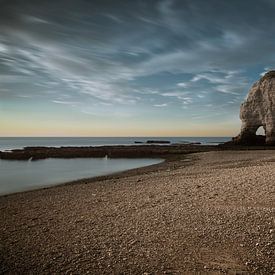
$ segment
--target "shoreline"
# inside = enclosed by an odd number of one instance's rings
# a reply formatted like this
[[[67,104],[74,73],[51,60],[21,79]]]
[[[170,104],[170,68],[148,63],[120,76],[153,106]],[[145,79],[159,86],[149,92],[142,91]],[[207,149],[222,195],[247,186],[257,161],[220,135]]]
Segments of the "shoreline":
[[[115,172],[99,176],[94,176],[67,181],[54,184],[51,184],[39,187],[32,189],[33,188],[15,192],[4,194],[0,194],[0,198],[19,194],[29,192],[33,192],[46,189],[49,189],[61,186],[80,184],[82,183],[99,181],[108,180],[119,178],[123,178],[132,175],[137,175],[142,174],[146,171],[148,171],[152,172],[162,167],[162,165],[167,161],[164,159],[159,163],[153,164],[140,167],[136,168],[129,169],[122,171]],[[8,160],[11,161],[13,160]]]
[[[24,161],[29,161],[27,160],[35,161],[50,158],[70,159],[77,158],[99,158],[107,156],[111,158],[152,158],[150,159],[159,158],[164,160],[160,163],[112,173],[100,176],[89,177],[47,185],[36,188],[31,187],[25,190],[4,194],[0,194],[0,197],[10,196],[21,193],[37,191],[42,189],[46,189],[75,184],[79,184],[87,182],[92,182],[124,177],[135,175],[141,175],[147,172],[153,172],[164,168],[172,162],[182,161],[188,155],[197,152],[212,150],[216,147],[212,145],[200,145],[187,144],[183,145],[171,145],[167,146],[159,145],[134,145],[126,146],[122,145],[100,146],[78,147],[26,147],[22,149],[15,149],[8,151],[0,151],[0,159],[11,161],[15,160]],[[179,151],[175,153],[175,149]]]
[[[1,272],[20,273],[84,273],[88,272],[100,274],[131,272],[135,274],[151,273],[166,274],[201,272],[223,272],[239,274],[272,274],[275,270],[275,245],[274,238],[275,226],[274,222],[275,214],[274,188],[275,174],[275,152],[271,150],[245,151],[220,150],[183,155],[183,159],[179,159],[177,155],[159,164],[135,169],[97,178],[79,180],[56,186],[1,196],[0,203],[2,227],[0,228],[1,242],[0,252]]]
[[[157,172],[163,169],[169,169],[177,167],[177,168],[185,166],[190,165],[194,159],[187,158],[188,154],[190,158],[191,153],[187,153],[182,156],[176,156],[178,157],[172,156],[168,157],[159,163],[149,165],[131,169],[126,170],[112,173],[104,175],[81,178],[74,180],[58,183],[51,185],[43,186],[33,189],[28,189],[16,192],[9,193],[0,195],[0,197],[7,197],[23,193],[32,192],[60,187],[70,185],[83,184],[87,183],[98,182],[106,180],[114,180],[119,179],[126,178],[130,176],[137,176],[142,175],[146,173],[150,173]],[[6,160],[12,161],[15,159],[3,159]]]
[[[167,166],[170,170],[171,163],[173,168],[181,166],[182,167],[188,165],[185,161],[187,156],[202,152],[225,151],[236,151],[259,150],[275,150],[275,146],[265,146],[261,145],[257,146],[228,145],[224,144],[216,145],[179,144],[161,145],[152,144],[154,145],[117,145],[95,146],[90,146],[76,147],[72,146],[50,147],[25,147],[21,149],[15,149],[8,151],[0,151],[0,159],[12,161],[14,160],[25,161],[29,160],[34,161],[50,158],[70,159],[77,158],[99,158],[107,156],[114,159],[118,158],[160,158],[164,160],[160,163],[154,164],[99,176],[95,176],[83,178],[47,185],[32,189],[32,188],[16,192],[4,194],[0,194],[0,198],[27,192],[33,192],[45,189],[49,189],[69,185],[80,184],[88,182],[96,182],[115,179],[130,176],[141,175],[148,172],[155,172],[165,168]],[[191,165],[194,159],[188,163]],[[184,165],[180,162],[185,162]]]

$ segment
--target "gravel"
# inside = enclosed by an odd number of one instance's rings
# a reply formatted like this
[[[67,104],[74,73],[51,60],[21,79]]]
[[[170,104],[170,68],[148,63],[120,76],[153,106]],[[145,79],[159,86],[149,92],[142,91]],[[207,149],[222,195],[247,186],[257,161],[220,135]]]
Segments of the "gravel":
[[[130,173],[96,181],[82,181],[78,183],[0,197],[1,220],[0,235],[0,273],[35,274],[86,274],[223,274],[275,274],[275,151],[228,151],[199,153],[188,155],[188,161],[166,162],[155,170],[139,169],[138,173]]]

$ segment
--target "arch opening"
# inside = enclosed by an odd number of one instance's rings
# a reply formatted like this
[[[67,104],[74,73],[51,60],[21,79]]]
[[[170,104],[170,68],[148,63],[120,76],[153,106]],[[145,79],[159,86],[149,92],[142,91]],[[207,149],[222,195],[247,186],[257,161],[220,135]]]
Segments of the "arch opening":
[[[261,126],[257,129],[256,134],[256,135],[261,136],[265,136],[266,135],[265,130],[263,126]]]

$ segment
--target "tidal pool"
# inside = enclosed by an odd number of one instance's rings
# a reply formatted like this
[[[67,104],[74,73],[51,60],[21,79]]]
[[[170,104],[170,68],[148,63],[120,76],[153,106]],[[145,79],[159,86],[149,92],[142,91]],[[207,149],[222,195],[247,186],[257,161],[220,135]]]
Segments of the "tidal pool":
[[[49,186],[67,182],[79,179],[92,177],[110,174],[136,168],[142,167],[159,163],[163,161],[162,159],[147,159],[143,158],[139,159],[125,159],[95,158],[76,158],[68,159],[51,158],[42,160],[30,161],[0,160],[0,193],[1,195]]]

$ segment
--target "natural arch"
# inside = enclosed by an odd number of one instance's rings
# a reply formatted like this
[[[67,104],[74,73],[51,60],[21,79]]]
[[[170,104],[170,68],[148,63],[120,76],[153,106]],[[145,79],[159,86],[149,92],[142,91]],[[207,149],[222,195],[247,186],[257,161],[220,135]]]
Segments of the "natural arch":
[[[252,86],[247,97],[246,101],[241,105],[240,112],[240,118],[242,121],[241,132],[237,137],[233,139],[233,142],[237,144],[252,145],[266,144],[271,145],[275,145],[275,70],[267,73],[258,81]]]

